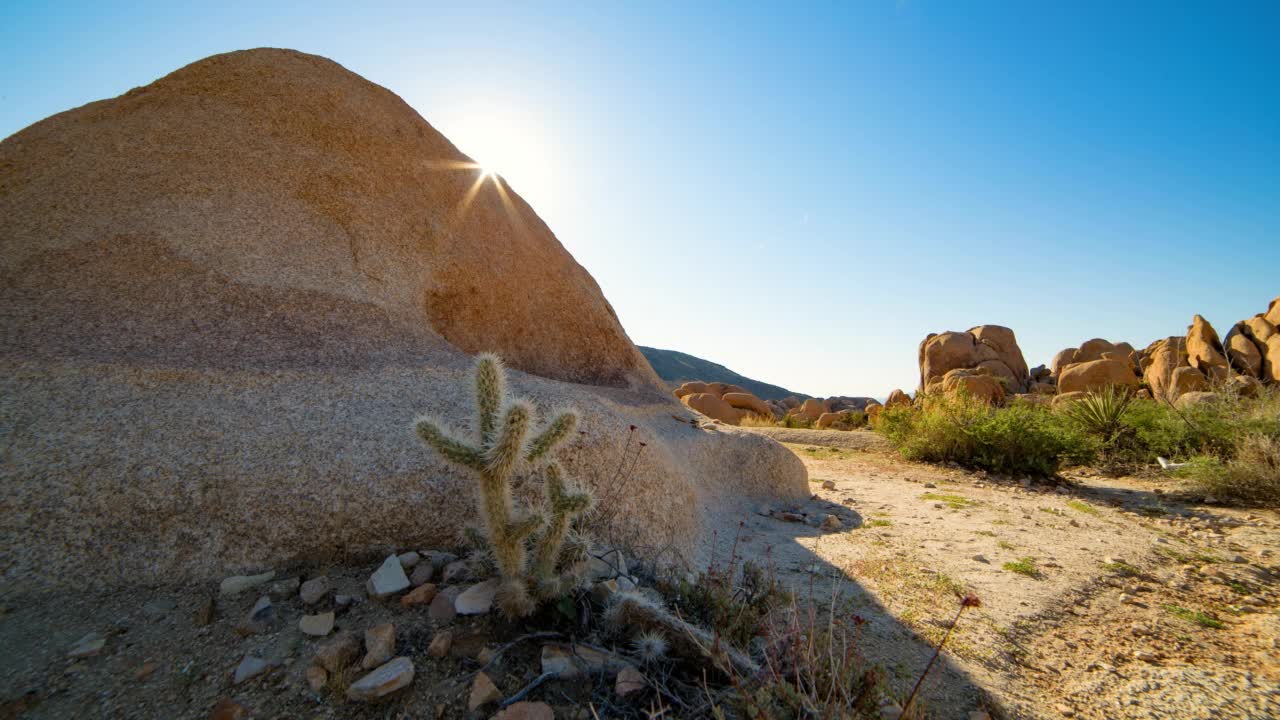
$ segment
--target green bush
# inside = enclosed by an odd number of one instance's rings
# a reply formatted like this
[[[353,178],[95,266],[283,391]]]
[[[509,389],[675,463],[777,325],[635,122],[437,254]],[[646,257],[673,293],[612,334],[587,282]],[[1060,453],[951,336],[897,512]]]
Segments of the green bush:
[[[1017,404],[1003,408],[993,408],[976,399],[961,394],[948,396],[929,396],[916,406],[899,406],[882,410],[876,429],[897,446],[904,457],[914,460],[942,462],[952,461],[967,466],[996,472],[1050,475],[1056,473],[1062,462],[1087,462],[1095,456],[1098,446],[1074,422],[1047,409],[1027,404]]]

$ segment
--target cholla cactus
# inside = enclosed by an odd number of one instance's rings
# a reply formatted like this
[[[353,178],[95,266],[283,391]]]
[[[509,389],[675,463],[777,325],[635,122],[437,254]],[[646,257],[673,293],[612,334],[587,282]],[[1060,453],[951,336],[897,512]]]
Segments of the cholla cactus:
[[[498,357],[484,353],[477,358],[475,369],[476,435],[473,443],[461,439],[433,417],[419,417],[414,424],[418,436],[447,461],[478,475],[478,508],[483,524],[481,528],[502,579],[499,595],[500,606],[510,617],[529,615],[536,607],[535,600],[555,597],[576,586],[578,563],[573,562],[573,553],[578,552],[576,542],[566,542],[573,518],[585,511],[593,501],[588,493],[571,490],[558,463],[550,459],[551,451],[571,433],[577,422],[576,412],[564,411],[529,435],[536,421],[534,409],[527,400],[508,398],[504,370]],[[548,522],[541,513],[513,509],[511,483],[518,470],[534,471],[540,468],[545,479]],[[530,539],[535,545],[530,569]]]

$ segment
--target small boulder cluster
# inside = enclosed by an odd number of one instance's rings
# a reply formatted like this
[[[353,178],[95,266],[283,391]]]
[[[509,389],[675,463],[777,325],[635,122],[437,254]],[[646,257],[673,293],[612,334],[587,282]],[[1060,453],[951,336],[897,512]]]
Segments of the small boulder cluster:
[[[673,393],[686,406],[712,419],[731,425],[739,425],[749,416],[769,423],[790,417],[802,425],[825,429],[852,429],[863,424],[871,407],[880,405],[874,398],[862,397],[835,396],[828,398],[801,398],[792,396],[779,400],[762,400],[742,387],[728,383],[692,381],[681,384]]]
[[[785,413],[785,408],[774,401],[767,403],[743,388],[729,383],[692,381],[684,383],[674,390],[674,394],[684,405],[712,419],[731,425],[740,425],[744,418],[751,415],[767,420],[773,420]]]

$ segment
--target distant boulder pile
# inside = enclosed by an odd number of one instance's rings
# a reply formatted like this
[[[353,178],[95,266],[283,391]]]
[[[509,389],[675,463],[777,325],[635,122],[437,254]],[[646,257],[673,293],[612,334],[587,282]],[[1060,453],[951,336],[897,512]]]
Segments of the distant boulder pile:
[[[994,325],[982,325],[963,332],[950,331],[939,334],[930,333],[919,346],[919,363],[921,378],[920,391],[924,393],[942,393],[951,394],[962,391],[993,404],[1002,404],[1010,393],[1028,393],[1032,382],[1028,368],[1013,331],[1006,327]]]
[[[1141,394],[1184,405],[1215,398],[1221,392],[1245,396],[1256,395],[1263,384],[1280,383],[1280,296],[1271,302],[1266,312],[1234,324],[1223,341],[1207,319],[1195,314],[1185,335],[1162,338],[1139,350],[1129,343],[1095,338],[1057,352],[1048,365],[1027,369],[1013,331],[1000,326],[983,325],[964,332],[946,332],[927,336],[919,348],[920,390],[925,393],[953,394],[963,392],[996,406],[1017,398],[1036,403],[1062,403],[1109,386],[1128,387]],[[903,400],[896,389],[886,404],[891,405]]]
[[[708,417],[732,425],[739,425],[745,416],[754,415],[767,420],[774,420],[779,415],[774,405],[769,404],[737,385],[721,382],[710,382],[691,381],[683,384],[674,391],[675,396],[688,407]]]

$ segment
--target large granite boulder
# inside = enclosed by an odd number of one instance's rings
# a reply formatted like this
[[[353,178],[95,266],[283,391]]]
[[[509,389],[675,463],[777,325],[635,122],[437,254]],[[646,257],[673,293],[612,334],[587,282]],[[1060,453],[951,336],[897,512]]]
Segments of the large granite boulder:
[[[1100,359],[1070,364],[1063,369],[1057,383],[1058,393],[1087,392],[1100,390],[1108,386],[1115,386],[1135,388],[1141,383],[1127,360],[1117,359],[1108,352]]]
[[[1212,382],[1217,383],[1225,381],[1230,373],[1228,361],[1224,353],[1224,348],[1214,328],[1201,315],[1195,315],[1186,335],[1186,347],[1190,365],[1199,370]]]
[[[378,548],[446,545],[473,516],[473,480],[439,460],[415,438],[410,422],[424,410],[454,422],[471,416],[468,370],[477,351],[496,351],[514,368],[510,384],[540,406],[575,405],[583,414],[581,450],[563,458],[571,473],[608,495],[607,474],[632,431],[645,443],[627,490],[614,498],[619,537],[691,553],[701,540],[757,500],[807,497],[805,470],[796,457],[768,438],[729,429],[701,429],[659,383],[594,282],[525,202],[499,178],[489,178],[397,96],[326,59],[287,50],[262,49],[212,56],[121,96],[54,115],[0,142],[0,375],[4,481],[0,488],[0,572],[8,589],[197,579],[296,560],[364,554]]]
[[[918,355],[921,380],[920,391],[927,392],[944,391],[943,379],[951,370],[983,370],[977,374],[1002,380],[1007,392],[1026,392],[1030,385],[1029,371],[1012,330],[1003,326],[985,325],[973,328],[966,332],[948,332],[928,335],[920,345]]]

